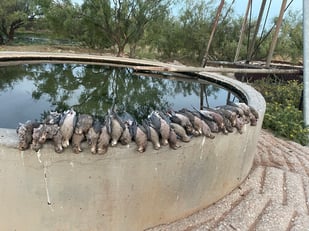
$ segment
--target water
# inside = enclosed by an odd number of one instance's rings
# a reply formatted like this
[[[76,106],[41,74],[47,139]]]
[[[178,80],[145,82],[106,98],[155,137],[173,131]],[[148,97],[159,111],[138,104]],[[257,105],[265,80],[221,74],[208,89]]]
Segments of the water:
[[[88,113],[97,116],[103,117],[112,105],[116,105],[118,109],[126,110],[140,121],[148,116],[152,110],[166,110],[170,108],[177,110],[184,108],[192,109],[194,107],[199,108],[200,104],[200,98],[201,84],[197,82],[175,76],[167,75],[154,75],[153,77],[145,74],[138,74],[129,68],[122,68],[106,66],[75,64],[24,64],[24,65],[0,67],[0,127],[5,128],[16,128],[19,122],[43,118],[45,113],[51,110],[55,110],[62,111],[73,107],[78,113]],[[205,86],[203,104],[212,107],[225,104],[228,96],[228,91],[223,88],[208,82]],[[230,99],[238,102],[238,99],[235,95],[231,94]]]

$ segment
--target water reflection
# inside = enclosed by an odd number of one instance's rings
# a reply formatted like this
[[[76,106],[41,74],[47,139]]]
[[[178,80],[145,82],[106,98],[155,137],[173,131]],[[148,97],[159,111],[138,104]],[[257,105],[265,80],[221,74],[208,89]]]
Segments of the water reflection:
[[[0,127],[11,128],[16,128],[18,122],[23,122],[29,119],[40,119],[45,111],[52,110],[57,110],[61,111],[72,107],[77,111],[81,113],[87,113],[98,116],[104,116],[108,109],[115,103],[118,107],[126,110],[132,114],[138,119],[144,118],[153,110],[163,110],[169,108],[177,110],[184,107],[191,108],[193,106],[198,108],[200,104],[200,95],[201,87],[199,83],[175,78],[172,80],[164,76],[156,77],[152,77],[144,75],[138,75],[129,68],[118,68],[107,66],[72,64],[26,64],[24,65],[4,67],[0,68],[0,111]],[[203,90],[205,103],[213,106],[225,104],[227,98],[228,92],[223,89],[211,84],[207,84]]]

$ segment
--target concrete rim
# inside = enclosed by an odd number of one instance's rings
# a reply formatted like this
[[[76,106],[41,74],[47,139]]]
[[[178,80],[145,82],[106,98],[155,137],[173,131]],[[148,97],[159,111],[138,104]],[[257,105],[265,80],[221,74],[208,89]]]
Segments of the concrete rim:
[[[152,150],[142,156],[136,154],[133,147],[128,148],[122,147],[112,148],[111,153],[106,156],[94,156],[95,162],[89,158],[88,153],[78,156],[66,153],[62,156],[53,153],[51,147],[38,156],[39,164],[32,151],[23,152],[10,148],[0,148],[0,168],[10,177],[16,175],[16,185],[20,182],[24,182],[22,194],[24,198],[16,201],[28,200],[27,204],[32,204],[37,217],[35,221],[28,216],[29,208],[24,211],[21,205],[17,213],[8,213],[0,208],[0,215],[6,220],[10,220],[8,216],[13,215],[16,220],[22,215],[28,218],[28,223],[34,227],[47,227],[51,230],[60,229],[64,227],[99,230],[126,230],[128,226],[135,230],[140,230],[175,220],[186,216],[215,202],[230,192],[246,178],[252,166],[266,105],[265,101],[261,94],[248,85],[216,73],[199,72],[200,79],[209,80],[239,93],[246,101],[250,105],[256,108],[260,116],[256,127],[246,126],[244,134],[240,135],[233,133],[228,136],[219,134],[214,140],[207,140],[202,137],[198,137],[188,144],[183,144],[183,149],[174,152],[164,149],[157,151]],[[152,61],[116,57],[78,54],[48,53],[0,52],[0,66],[17,65],[24,61],[28,63],[41,62],[76,62],[114,65],[118,64],[131,66],[138,65],[165,67],[175,67],[176,65]],[[7,142],[6,137],[16,142],[16,136],[15,129],[0,131],[0,145]],[[17,187],[7,180],[7,188],[3,195],[5,201],[10,202],[11,194],[19,198],[19,192],[13,194]],[[106,216],[91,220],[91,225],[81,218],[102,210]],[[51,193],[53,214],[46,210],[46,193],[49,189]],[[87,191],[79,187],[84,183],[91,189],[95,198],[89,198]],[[58,216],[71,212],[65,208],[73,209],[77,206],[76,211],[65,219]],[[72,179],[67,187],[66,197],[61,197],[63,190],[63,185],[68,184],[68,179]],[[27,179],[32,179],[34,188],[29,189],[26,183]],[[40,185],[41,175],[45,176],[45,188]],[[88,180],[88,173],[92,178],[97,177],[94,185]],[[7,223],[6,229],[20,228]],[[80,181],[69,178],[73,176]],[[33,199],[33,192],[37,194]],[[76,175],[71,175],[74,170]],[[56,224],[50,221],[58,221]],[[135,175],[130,174],[135,171]]]

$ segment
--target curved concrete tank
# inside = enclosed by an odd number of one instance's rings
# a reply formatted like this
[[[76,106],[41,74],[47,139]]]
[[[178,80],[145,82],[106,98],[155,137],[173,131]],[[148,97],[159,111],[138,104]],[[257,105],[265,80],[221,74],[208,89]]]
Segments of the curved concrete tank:
[[[181,143],[182,147],[177,150],[171,150],[168,146],[156,151],[149,147],[145,153],[140,154],[135,151],[135,145],[112,147],[104,156],[92,155],[87,150],[78,155],[72,153],[70,149],[59,155],[54,152],[52,147],[47,144],[37,153],[31,150],[20,151],[16,148],[17,140],[15,130],[0,129],[0,177],[1,187],[0,191],[1,203],[0,209],[1,225],[1,230],[143,230],[161,224],[171,222],[189,215],[215,202],[230,192],[246,178],[252,166],[255,153],[257,149],[257,142],[265,110],[265,101],[259,93],[249,86],[218,74],[208,73],[199,73],[201,77],[200,82],[204,79],[213,81],[231,89],[241,95],[247,102],[258,110],[260,117],[256,126],[245,125],[243,134],[233,133],[228,135],[218,134],[214,140],[202,137],[195,138],[189,143]]]

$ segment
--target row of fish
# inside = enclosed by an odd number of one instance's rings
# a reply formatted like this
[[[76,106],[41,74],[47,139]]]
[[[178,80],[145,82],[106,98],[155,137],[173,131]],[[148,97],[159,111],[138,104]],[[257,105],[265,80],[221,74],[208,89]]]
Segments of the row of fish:
[[[165,111],[153,111],[140,124],[135,120],[132,115],[127,112],[118,112],[115,110],[109,110],[103,121],[93,116],[86,114],[78,114],[72,108],[62,113],[51,111],[41,122],[35,121],[28,121],[24,123],[19,123],[17,131],[19,141],[18,148],[24,150],[30,147],[36,151],[40,150],[47,140],[52,140],[54,145],[54,149],[58,154],[71,145],[73,152],[78,153],[82,151],[81,144],[85,139],[87,141],[93,154],[102,154],[106,153],[109,147],[113,147],[120,143],[123,145],[127,145],[134,141],[137,147],[137,151],[143,153],[146,149],[149,140],[152,144],[154,149],[158,150],[163,146],[168,145],[173,149],[180,148],[179,141],[188,142],[195,136],[205,136],[211,139],[215,138],[215,133],[221,132],[225,134],[232,132],[236,129],[241,134],[244,124],[249,123],[255,127],[259,116],[257,111],[252,107],[244,103],[238,103],[230,102],[226,105],[220,106],[213,108],[205,108],[201,110],[194,108],[191,110],[185,108],[178,111],[169,110]]]

